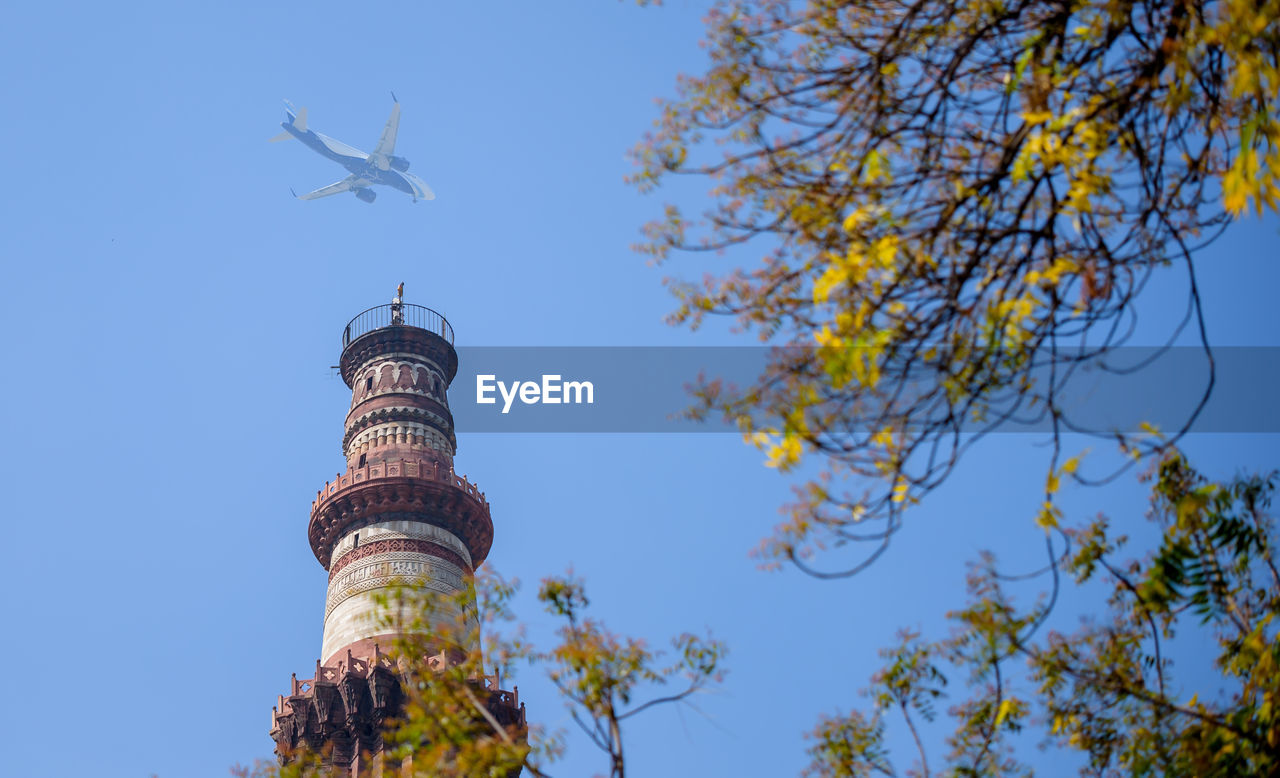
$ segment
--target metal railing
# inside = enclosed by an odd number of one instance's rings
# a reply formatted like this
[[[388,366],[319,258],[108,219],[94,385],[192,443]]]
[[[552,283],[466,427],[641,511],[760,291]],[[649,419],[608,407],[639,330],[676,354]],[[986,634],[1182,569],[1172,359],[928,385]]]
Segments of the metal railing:
[[[443,315],[432,309],[420,305],[391,303],[373,307],[362,312],[347,324],[343,334],[343,345],[344,349],[354,340],[374,330],[395,326],[415,327],[429,331],[445,339],[452,346],[454,342],[454,334],[452,328]]]

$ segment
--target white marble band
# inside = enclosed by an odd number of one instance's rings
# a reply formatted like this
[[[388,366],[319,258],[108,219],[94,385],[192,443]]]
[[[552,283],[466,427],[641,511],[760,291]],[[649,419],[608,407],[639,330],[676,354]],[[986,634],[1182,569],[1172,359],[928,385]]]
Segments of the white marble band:
[[[434,556],[419,552],[396,551],[378,554],[355,561],[343,568],[330,582],[326,602],[321,656],[327,658],[342,647],[363,639],[386,633],[388,629],[381,618],[384,614],[375,598],[378,592],[397,582],[408,583],[448,597],[463,590],[463,572],[458,566]],[[434,627],[446,630],[455,623],[459,614],[456,605],[446,601],[437,613],[430,614],[429,620]]]

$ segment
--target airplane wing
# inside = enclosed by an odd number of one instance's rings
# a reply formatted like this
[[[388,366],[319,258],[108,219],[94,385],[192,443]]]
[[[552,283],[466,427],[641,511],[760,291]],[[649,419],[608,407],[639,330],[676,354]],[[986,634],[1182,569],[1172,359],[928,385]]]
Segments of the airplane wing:
[[[357,180],[357,176],[352,175],[332,184],[302,195],[294,195],[301,200],[310,200],[350,191]]]
[[[415,200],[431,200],[435,199],[435,195],[423,180],[412,174],[405,172],[396,172],[409,186],[413,191],[413,196]]]
[[[314,134],[329,150],[338,155],[361,160],[367,160],[369,155],[362,151],[335,139],[317,132]]]
[[[390,116],[384,128],[381,136],[372,154],[376,158],[387,158],[393,154],[397,135],[400,116],[400,104],[395,102]]]

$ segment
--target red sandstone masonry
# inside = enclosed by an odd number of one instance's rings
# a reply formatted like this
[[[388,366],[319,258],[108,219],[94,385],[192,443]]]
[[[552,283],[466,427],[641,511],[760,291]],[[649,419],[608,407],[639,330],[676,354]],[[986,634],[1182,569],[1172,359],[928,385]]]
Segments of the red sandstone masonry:
[[[372,655],[357,656],[348,648],[346,658],[326,665],[317,660],[313,678],[300,679],[292,675],[289,696],[280,695],[272,709],[270,734],[277,743],[277,753],[282,759],[304,744],[313,748],[347,728],[353,737],[345,739],[343,753],[333,755],[348,763],[364,754],[378,755],[383,746],[379,731],[387,720],[399,714],[403,697],[399,665],[383,652],[374,639],[358,643],[358,648],[372,648]],[[474,687],[485,696],[486,706],[501,724],[525,730],[527,725],[526,711],[518,696],[518,686],[509,691],[501,689],[499,676],[486,676],[474,679]],[[442,671],[450,662],[449,652],[442,650],[439,655],[425,658],[429,667]]]
[[[325,502],[346,488],[372,480],[383,478],[416,478],[452,484],[456,488],[487,507],[486,495],[464,477],[456,475],[451,468],[438,461],[400,459],[396,461],[371,463],[361,468],[349,468],[346,474],[337,474],[333,482],[326,481],[310,508],[313,514]]]

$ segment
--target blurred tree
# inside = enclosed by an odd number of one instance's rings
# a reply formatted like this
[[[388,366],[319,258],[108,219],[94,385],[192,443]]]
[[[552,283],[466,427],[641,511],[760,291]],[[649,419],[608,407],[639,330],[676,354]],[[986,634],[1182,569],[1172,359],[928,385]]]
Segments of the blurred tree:
[[[1277,476],[1248,476],[1222,484],[1206,482],[1175,450],[1168,450],[1156,469],[1148,518],[1160,526],[1160,540],[1154,555],[1126,562],[1117,558],[1127,539],[1112,535],[1105,517],[1069,533],[1076,545],[1062,566],[1080,586],[1102,573],[1111,587],[1107,607],[1071,635],[1052,632],[1036,637],[1052,605],[1047,599],[1020,609],[989,556],[973,568],[969,583],[971,604],[950,616],[957,629],[950,638],[932,643],[908,632],[897,647],[882,653],[890,661],[873,680],[870,711],[823,718],[814,733],[809,776],[897,775],[883,738],[887,715],[902,715],[919,748],[913,773],[930,775],[928,753],[918,734],[918,720],[935,720],[950,672],[965,672],[969,694],[947,712],[955,727],[941,773],[957,775],[1020,775],[1032,772],[1016,758],[1015,735],[1028,727],[1042,726],[1048,745],[1081,752],[1081,775],[1179,775],[1212,776],[1276,775],[1280,768],[1280,578],[1275,521],[1269,510]],[[1180,684],[1174,677],[1167,647],[1176,630],[1208,625],[1218,647],[1210,668],[1183,661]],[[1185,693],[1199,684],[1201,694]]]
[[[1042,420],[1058,436],[1072,425],[1061,398],[1074,369],[1123,345],[1133,331],[1136,301],[1156,267],[1181,266],[1189,281],[1186,316],[1177,330],[1195,323],[1209,361],[1205,398],[1212,384],[1212,354],[1204,337],[1193,256],[1238,214],[1280,207],[1280,0],[1087,0],[1081,3],[1040,0],[723,0],[708,16],[709,70],[680,80],[678,98],[664,103],[655,129],[636,149],[635,185],[647,192],[675,174],[706,177],[712,186],[710,211],[696,218],[669,204],[664,218],[647,226],[644,250],[661,262],[672,251],[756,250],[757,264],[709,276],[700,284],[671,282],[680,304],[672,319],[696,328],[708,314],[726,314],[777,349],[765,374],[741,391],[706,383],[694,414],[723,412],[784,471],[813,451],[824,455],[823,475],[803,485],[789,518],[762,550],[817,575],[851,575],[882,551],[900,525],[901,510],[944,480],[974,436],[1011,420]],[[865,558],[822,573],[811,562],[814,551],[859,541],[875,544]],[[1152,441],[1121,435],[1121,445],[1140,450]],[[1056,445],[1050,473],[1061,464]]]

